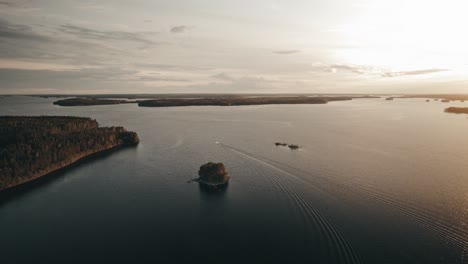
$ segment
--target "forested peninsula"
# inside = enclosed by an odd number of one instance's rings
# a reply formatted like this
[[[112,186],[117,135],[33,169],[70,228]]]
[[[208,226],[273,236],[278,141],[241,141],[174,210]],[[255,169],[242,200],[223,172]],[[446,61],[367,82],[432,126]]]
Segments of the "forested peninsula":
[[[35,179],[67,166],[87,156],[103,151],[119,147],[133,146],[139,143],[139,139],[136,133],[128,131],[122,127],[99,127],[98,121],[88,118],[60,116],[40,116],[36,117],[26,116],[0,116],[0,191]]]

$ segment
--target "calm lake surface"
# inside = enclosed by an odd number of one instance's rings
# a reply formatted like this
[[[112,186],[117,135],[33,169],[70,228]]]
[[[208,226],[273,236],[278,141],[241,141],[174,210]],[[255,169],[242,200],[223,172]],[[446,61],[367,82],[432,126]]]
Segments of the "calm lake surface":
[[[54,98],[0,97],[0,115],[69,115],[95,118],[103,126],[123,126],[138,133],[142,143],[137,147],[121,150],[75,166],[40,184],[25,186],[13,194],[0,196],[0,263],[9,263],[195,263],[199,262],[240,263],[468,263],[468,115],[444,114],[443,109],[449,106],[468,106],[468,103],[455,102],[446,104],[422,99],[409,99],[389,101],[383,99],[361,99],[324,105],[289,105],[214,107],[141,108],[133,104],[108,106],[62,107],[52,105]],[[232,176],[226,192],[207,193],[199,189],[198,184],[186,182],[197,176],[198,166],[209,161],[223,162]],[[302,145],[303,149],[295,151],[273,145],[276,140]]]

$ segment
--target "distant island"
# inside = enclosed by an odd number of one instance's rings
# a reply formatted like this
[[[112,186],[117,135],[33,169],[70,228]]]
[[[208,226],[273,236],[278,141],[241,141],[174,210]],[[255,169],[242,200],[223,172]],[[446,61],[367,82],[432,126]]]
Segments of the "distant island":
[[[115,99],[89,98],[85,97],[83,98],[72,98],[64,99],[56,101],[53,103],[54,105],[65,106],[83,106],[102,105],[111,105],[120,104],[133,103],[137,103],[137,101],[131,101]]]
[[[381,97],[377,95],[361,94],[331,94],[309,93],[160,93],[142,94],[137,93],[135,94],[32,94],[28,96],[44,98],[85,98],[108,99],[130,99],[134,100],[136,99],[140,100],[161,99],[192,99],[199,98],[197,99],[210,98],[237,98],[260,97],[342,97],[365,98],[377,98]]]
[[[448,107],[450,108],[446,108],[444,111],[448,113],[464,114],[468,114],[468,107]]]
[[[190,106],[231,106],[254,105],[281,104],[325,104],[331,101],[342,101],[351,100],[354,98],[375,98],[370,96],[354,97],[345,96],[315,97],[298,96],[292,97],[275,97],[244,97],[214,98],[203,98],[185,99],[173,98],[149,100],[142,100],[138,102],[138,106],[143,107],[167,107]]]
[[[135,145],[139,143],[139,138],[135,132],[126,131],[123,127],[99,127],[98,122],[89,118],[60,116],[40,116],[36,117],[26,116],[0,116],[0,190],[8,188],[25,183],[65,167],[89,155],[114,148]]]
[[[81,106],[108,105],[137,103],[142,107],[164,107],[187,106],[226,106],[249,105],[284,104],[325,104],[332,101],[345,101],[360,98],[380,98],[379,96],[360,94],[347,95],[347,94],[340,95],[334,94],[329,95],[321,94],[85,94],[68,95],[60,94],[47,94],[43,95],[29,95],[31,96],[45,98],[63,98],[52,103],[61,106]]]

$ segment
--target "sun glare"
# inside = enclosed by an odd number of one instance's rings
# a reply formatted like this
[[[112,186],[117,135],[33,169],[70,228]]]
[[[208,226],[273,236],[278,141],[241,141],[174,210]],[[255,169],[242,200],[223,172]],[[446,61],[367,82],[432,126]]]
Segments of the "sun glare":
[[[408,1],[399,0],[395,1],[369,1],[362,14],[357,14],[353,21],[342,26],[338,30],[342,39],[350,48],[344,49],[337,52],[337,56],[348,63],[363,65],[378,65],[396,70],[401,70],[427,68],[447,68],[456,70],[465,67],[468,57],[467,47],[468,43],[468,35],[464,33],[464,28],[468,23],[466,12],[468,5],[468,1],[430,1],[416,0]]]

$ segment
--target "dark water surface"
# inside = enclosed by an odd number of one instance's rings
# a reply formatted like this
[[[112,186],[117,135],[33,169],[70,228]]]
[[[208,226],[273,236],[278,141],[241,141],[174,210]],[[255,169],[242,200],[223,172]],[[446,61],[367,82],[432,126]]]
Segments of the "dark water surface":
[[[400,263],[468,263],[468,116],[442,113],[445,107],[465,104],[430,102],[420,99],[386,101],[382,99],[364,99],[320,105],[292,105],[217,107],[139,108],[134,104],[109,106],[61,107],[52,105],[53,99],[26,97],[0,97],[0,115],[70,115],[96,118],[102,126],[121,125],[140,134],[140,146],[103,155],[94,161],[83,162],[42,183],[21,188],[13,195],[0,195],[0,263],[184,263]],[[224,193],[207,193],[186,181],[196,176],[199,165],[209,161],[224,162],[231,175],[230,185]],[[273,145],[278,140],[305,146],[300,151],[294,151]]]

